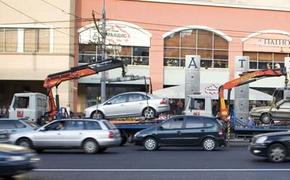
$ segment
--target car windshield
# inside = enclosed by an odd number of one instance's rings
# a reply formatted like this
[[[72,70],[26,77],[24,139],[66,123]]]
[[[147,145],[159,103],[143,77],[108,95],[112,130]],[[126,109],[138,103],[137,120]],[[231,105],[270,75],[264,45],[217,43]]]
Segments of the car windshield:
[[[28,125],[34,129],[37,129],[39,126],[32,121],[28,120],[23,121]]]

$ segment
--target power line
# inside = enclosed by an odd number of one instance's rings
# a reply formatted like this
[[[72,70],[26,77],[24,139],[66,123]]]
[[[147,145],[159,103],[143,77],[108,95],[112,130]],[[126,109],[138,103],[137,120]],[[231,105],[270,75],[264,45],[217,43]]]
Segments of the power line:
[[[72,13],[68,12],[65,10],[61,8],[60,8],[57,6],[45,0],[40,0],[43,2],[61,11],[62,12],[74,17],[78,19],[82,19],[82,18]]]

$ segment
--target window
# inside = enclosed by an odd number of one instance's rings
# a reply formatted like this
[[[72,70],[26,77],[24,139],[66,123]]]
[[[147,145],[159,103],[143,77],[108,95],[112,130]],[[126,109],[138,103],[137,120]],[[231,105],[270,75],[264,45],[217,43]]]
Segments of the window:
[[[94,121],[87,121],[85,122],[86,126],[86,129],[89,130],[101,130],[102,129],[98,122]]]
[[[190,105],[190,109],[197,110],[205,110],[205,99],[199,98],[191,98]]]
[[[84,121],[66,121],[65,123],[64,130],[82,130],[86,129],[84,127]]]
[[[113,130],[118,128],[113,124],[108,121],[103,121],[104,124],[108,129]]]
[[[210,68],[210,67],[217,68],[228,68],[228,42],[223,38],[213,32],[199,29],[187,29],[179,32],[175,32],[164,39],[164,66],[185,66],[185,55],[201,55],[201,67]]]
[[[145,100],[143,95],[139,94],[131,94],[129,95],[128,96],[128,102],[142,101]]]
[[[244,56],[249,56],[250,62],[250,69],[262,69],[275,68],[284,67],[284,61],[285,57],[289,57],[289,53],[282,53],[264,52],[243,52]]]
[[[285,102],[281,104],[280,107],[282,109],[289,109],[290,107],[290,102]]]
[[[162,128],[167,129],[178,129],[182,128],[183,124],[183,117],[175,117],[177,118],[170,119],[166,121],[163,123],[162,124]]]
[[[49,52],[49,31],[48,29],[24,29],[24,52]]]
[[[5,33],[4,29],[0,29],[0,52],[3,52],[5,48],[4,49],[5,45]]]
[[[1,129],[11,129],[15,128],[15,126],[13,120],[0,120],[0,123]]]
[[[8,52],[16,52],[17,50],[17,37],[18,39],[17,33],[17,29],[5,29],[5,51]]]
[[[113,104],[124,103],[127,101],[127,95],[120,95],[114,98],[110,101],[112,105]]]
[[[123,46],[109,45],[111,46],[107,46],[107,53],[108,57],[112,57],[119,58],[126,62],[127,64],[132,65],[148,65],[149,63],[149,47],[135,46]],[[96,60],[96,55],[98,58],[97,60],[101,60],[101,52],[97,52],[96,49],[96,45],[94,44],[79,44],[79,63],[86,63],[95,62]]]
[[[15,99],[13,107],[16,108],[28,108],[29,104],[29,97],[23,97],[17,96]]]
[[[25,128],[27,126],[22,123],[18,121],[13,122],[15,123],[14,126],[15,124],[15,128]]]
[[[202,119],[195,117],[194,118],[190,117],[186,117],[185,122],[185,128],[200,128],[204,127],[204,123]]]
[[[66,122],[62,121],[59,121],[55,122],[51,124],[49,124],[49,125],[45,127],[45,130],[49,131],[54,130],[63,130],[64,128],[64,123]]]

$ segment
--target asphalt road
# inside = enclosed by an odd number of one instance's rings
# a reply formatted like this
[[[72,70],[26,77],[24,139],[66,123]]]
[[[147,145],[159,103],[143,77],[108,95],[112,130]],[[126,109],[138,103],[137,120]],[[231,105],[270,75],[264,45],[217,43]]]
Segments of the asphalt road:
[[[227,148],[209,152],[202,151],[200,148],[177,148],[173,147],[167,148],[162,148],[158,151],[154,152],[146,152],[143,148],[130,145],[123,147],[113,148],[102,154],[91,155],[85,154],[78,150],[72,151],[61,150],[59,151],[47,151],[41,154],[40,153],[41,161],[37,170],[16,179],[49,180],[58,180],[100,179],[105,180],[120,179],[133,180],[162,179],[166,180],[187,179],[196,179],[201,180],[205,179],[216,180],[222,179],[223,180],[242,180],[246,179],[265,180],[283,180],[289,180],[290,174],[290,160],[284,163],[274,164],[269,162],[262,158],[251,155],[247,149],[247,145],[243,144],[234,144]]]

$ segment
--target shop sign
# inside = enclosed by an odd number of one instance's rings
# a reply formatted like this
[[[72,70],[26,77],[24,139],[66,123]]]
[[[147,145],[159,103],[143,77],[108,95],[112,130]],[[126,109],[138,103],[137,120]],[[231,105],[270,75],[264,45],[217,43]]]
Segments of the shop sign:
[[[263,39],[259,40],[259,45],[267,46],[271,46],[286,47],[290,47],[290,40],[286,39],[271,39],[265,38],[267,39]]]
[[[109,45],[122,46],[120,45],[129,46],[142,46],[149,47],[150,45],[150,34],[146,33],[144,30],[139,27],[125,22],[109,21],[108,21],[106,25],[106,30],[107,34],[106,39],[106,44]],[[79,42],[83,44],[96,43],[101,41],[102,37],[96,29],[94,25],[92,24],[80,32],[79,38]]]
[[[205,94],[207,94],[211,96],[217,94],[218,94],[218,88],[220,87],[216,86],[218,85],[212,84],[209,86],[205,87],[205,91],[204,89]]]

